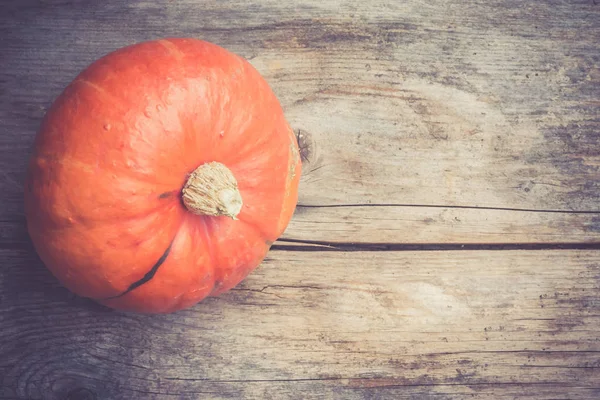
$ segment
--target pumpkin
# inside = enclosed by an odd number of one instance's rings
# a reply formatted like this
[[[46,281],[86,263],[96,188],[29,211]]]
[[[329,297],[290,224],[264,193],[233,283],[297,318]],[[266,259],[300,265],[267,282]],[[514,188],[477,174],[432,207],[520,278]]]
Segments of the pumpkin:
[[[283,233],[296,207],[301,165],[297,142],[276,97],[265,80],[246,60],[216,45],[196,39],[173,38],[145,42],[121,48],[92,63],[69,84],[48,110],[37,133],[26,179],[25,208],[29,234],[39,257],[63,285],[78,295],[88,297],[115,309],[147,313],[166,313],[190,307],[208,296],[216,296],[234,287],[261,263],[273,242]]]

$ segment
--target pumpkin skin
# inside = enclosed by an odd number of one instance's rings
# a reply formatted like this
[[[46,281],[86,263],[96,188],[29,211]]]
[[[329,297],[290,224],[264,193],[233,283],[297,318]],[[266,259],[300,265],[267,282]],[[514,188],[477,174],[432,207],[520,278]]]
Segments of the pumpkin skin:
[[[214,44],[194,39],[172,38],[141,43],[120,49],[94,62],[77,77],[54,102],[45,116],[36,138],[26,180],[25,207],[29,234],[42,261],[63,285],[78,295],[91,298],[111,308],[144,313],[166,313],[190,307],[206,297],[219,295],[240,283],[264,258],[271,244],[283,233],[296,207],[301,165],[297,142],[277,99],[267,83],[246,60]],[[228,168],[236,179],[243,205],[237,217],[198,215],[190,211],[182,201],[182,189],[191,173],[198,167],[211,162],[219,162]]]

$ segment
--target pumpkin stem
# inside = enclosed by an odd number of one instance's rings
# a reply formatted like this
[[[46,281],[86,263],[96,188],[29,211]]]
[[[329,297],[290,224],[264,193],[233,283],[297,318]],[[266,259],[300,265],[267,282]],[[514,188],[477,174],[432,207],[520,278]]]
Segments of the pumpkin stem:
[[[220,216],[227,216],[235,220],[241,209],[243,204],[236,180],[231,171],[224,165],[218,162],[211,162],[199,166],[189,177],[183,189],[183,200],[184,204],[189,211],[197,215]]]

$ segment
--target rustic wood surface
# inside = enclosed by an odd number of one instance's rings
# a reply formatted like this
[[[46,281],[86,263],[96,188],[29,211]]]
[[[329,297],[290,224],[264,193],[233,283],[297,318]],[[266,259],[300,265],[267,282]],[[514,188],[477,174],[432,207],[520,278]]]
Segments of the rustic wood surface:
[[[161,1],[5,0],[0,7],[0,399],[150,399],[177,398],[338,399],[389,398],[440,399],[481,398],[600,399],[600,6],[596,0],[528,2],[514,0],[388,1],[329,0],[237,1],[195,0]],[[22,184],[31,144],[45,110],[70,80],[91,61],[124,45],[164,36],[188,36],[212,41],[246,57],[270,82],[301,142],[304,166],[299,207],[290,226],[262,266],[233,291],[173,315],[151,316],[118,313],[71,295],[45,270],[31,247],[23,221]]]

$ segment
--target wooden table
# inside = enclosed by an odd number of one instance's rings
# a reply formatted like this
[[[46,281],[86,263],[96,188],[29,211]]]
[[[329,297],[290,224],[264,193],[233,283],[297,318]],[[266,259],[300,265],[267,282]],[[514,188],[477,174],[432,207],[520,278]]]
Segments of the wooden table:
[[[202,1],[97,1],[5,0],[0,7],[0,399],[203,399],[207,398],[306,399],[451,399],[474,398],[599,399],[600,393],[600,7],[595,0],[529,2],[513,0],[423,1],[362,0]],[[94,59],[121,46],[164,36],[189,36],[212,41],[246,57],[270,81],[303,145],[304,166],[300,202],[292,223],[261,266],[235,290],[173,315],[149,316],[117,313],[71,295],[45,270],[32,249],[23,221],[22,184],[33,138],[46,108],[74,76]]]

